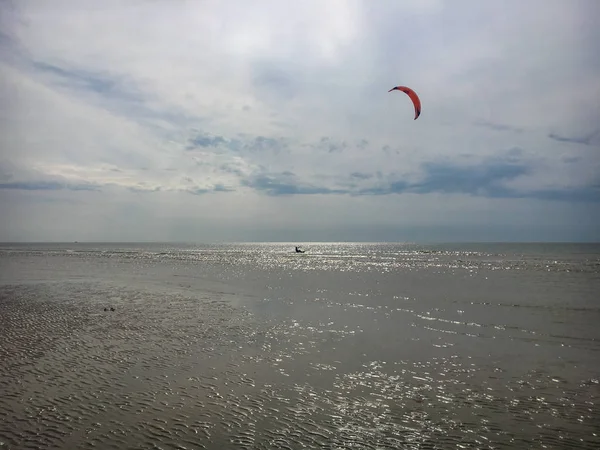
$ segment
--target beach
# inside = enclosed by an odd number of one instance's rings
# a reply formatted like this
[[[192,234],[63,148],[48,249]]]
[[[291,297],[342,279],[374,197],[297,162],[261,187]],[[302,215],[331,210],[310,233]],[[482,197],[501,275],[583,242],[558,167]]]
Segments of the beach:
[[[308,243],[304,254],[294,254],[294,243],[194,244],[33,243],[0,245],[0,448],[87,448],[324,449],[561,448],[592,449],[600,447],[600,300],[600,244],[454,244]]]

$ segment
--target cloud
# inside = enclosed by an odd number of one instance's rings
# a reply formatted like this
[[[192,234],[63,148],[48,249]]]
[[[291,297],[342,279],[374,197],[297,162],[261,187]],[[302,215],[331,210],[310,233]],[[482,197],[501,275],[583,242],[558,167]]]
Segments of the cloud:
[[[48,191],[64,190],[79,191],[97,191],[101,188],[99,185],[85,181],[77,182],[61,176],[54,176],[33,169],[19,167],[9,161],[0,161],[0,189],[7,190]]]
[[[528,209],[539,211],[529,224],[562,223],[565,235],[581,228],[558,219],[571,204],[586,204],[588,209],[572,209],[583,215],[598,208],[600,64],[595,56],[600,48],[600,6],[593,0],[570,3],[561,1],[505,2],[501,6],[472,0],[451,5],[439,0],[295,2],[262,0],[250,6],[235,1],[171,2],[167,0],[95,3],[58,0],[48,4],[26,0],[6,3],[0,18],[0,158],[5,164],[0,180],[3,199],[32,223],[46,223],[36,201],[47,203],[55,199],[91,213],[101,207],[116,214],[129,210],[132,222],[153,236],[189,228],[192,220],[199,240],[231,225],[231,235],[242,236],[268,215],[286,216],[310,230],[344,225],[363,234],[405,219],[403,211],[410,209],[419,226],[470,223],[494,234],[499,229],[482,218],[487,202],[496,204],[511,221]],[[413,87],[422,98],[422,115],[415,121],[408,97],[386,92],[398,83]],[[167,209],[173,221],[152,232],[148,223]],[[0,235],[19,230],[14,221],[0,224]],[[328,213],[304,217],[291,206]],[[201,207],[203,217],[189,216],[189,211]],[[32,236],[45,230],[30,228]],[[444,217],[434,212],[447,207]]]
[[[217,136],[213,137],[207,136],[198,136],[190,139],[190,144],[186,149],[191,150],[197,147],[216,147],[227,142],[222,136]]]
[[[532,170],[528,165],[502,162],[492,162],[470,167],[462,167],[451,164],[429,163],[424,165],[425,176],[423,181],[412,185],[411,189],[419,193],[439,192],[462,193],[473,195],[481,195],[493,197],[507,195],[507,190],[502,183],[527,174]]]
[[[400,180],[392,183],[386,188],[379,191],[378,194],[397,193],[411,193],[426,194],[430,193],[459,194],[465,194],[490,198],[528,198],[558,201],[600,202],[600,186],[594,185],[574,188],[521,190],[510,186],[509,182],[530,174],[535,168],[531,165],[519,162],[490,161],[472,166],[459,166],[454,164],[434,163],[426,163],[423,167],[424,174],[421,181],[414,183],[408,183]]]
[[[298,79],[292,71],[288,68],[281,68],[277,63],[256,63],[252,68],[252,77],[251,81],[254,88],[266,99],[271,102],[279,103],[288,101],[301,94],[302,84],[298,82]]]
[[[352,178],[355,178],[363,180],[372,178],[373,176],[372,174],[368,174],[359,172],[354,172],[350,174],[351,179]]]
[[[479,121],[474,121],[474,125],[481,127],[485,127],[493,130],[500,131],[508,131],[518,133],[524,132],[523,128],[505,124],[494,123],[484,120]]]
[[[56,181],[32,181],[30,182],[0,182],[0,189],[30,190],[55,190],[66,189],[76,191],[82,190],[93,191],[98,190],[98,187],[90,184],[79,184],[63,183]]]
[[[600,148],[600,129],[596,129],[596,130],[588,134],[581,136],[571,136],[573,137],[562,136],[551,132],[548,136],[551,139],[561,142],[571,143],[584,145],[588,146],[593,145],[598,145]]]
[[[96,72],[79,69],[70,69],[47,63],[32,61],[33,69],[40,74],[47,74],[54,78],[54,84],[72,90],[78,90],[91,91],[101,95],[105,98],[115,97],[121,99],[126,99],[130,101],[140,101],[144,98],[140,95],[134,95],[131,88],[126,86],[127,83],[124,77],[116,77],[106,73]]]
[[[599,185],[589,186],[582,188],[554,189],[538,190],[532,192],[528,195],[532,198],[555,201],[578,202],[592,202],[596,203],[600,202],[600,183]]]
[[[328,194],[342,194],[347,192],[340,189],[332,189],[325,187],[316,186],[298,181],[295,174],[288,172],[277,174],[261,174],[250,177],[242,182],[243,185],[259,191],[263,191],[270,195],[285,195]]]
[[[207,179],[200,180],[195,177],[183,177],[172,179],[178,175],[170,175],[168,170],[163,172],[162,180],[158,177],[145,179],[134,172],[109,166],[85,167],[57,165],[51,166],[36,167],[21,166],[8,161],[0,162],[0,189],[36,191],[51,191],[60,190],[83,191],[112,192],[116,189],[140,193],[167,192],[179,192],[197,195],[218,192],[229,192],[235,190],[225,184]]]
[[[559,201],[600,202],[600,190],[598,185],[593,185],[560,189],[542,189],[524,190],[511,186],[509,182],[530,174],[535,170],[535,166],[524,162],[506,160],[485,161],[474,165],[459,165],[454,163],[430,162],[422,164],[422,173],[417,181],[410,181],[399,179],[386,183],[377,187],[361,189],[356,194],[386,195],[393,194],[429,194],[433,193],[452,194],[463,194],[488,198],[527,198]]]
[[[375,174],[355,172],[343,178],[339,177],[335,180],[325,178],[329,185],[320,184],[301,179],[292,172],[273,173],[260,172],[242,180],[242,185],[276,196],[328,194],[357,196],[370,195],[415,194],[419,195],[436,194],[462,194],[490,198],[526,198],[559,201],[600,202],[600,191],[596,184],[559,189],[553,188],[524,189],[514,186],[510,183],[535,172],[535,163],[521,158],[523,151],[516,147],[505,152],[504,156],[485,160],[469,164],[461,164],[449,161],[431,161],[422,163],[417,173],[412,173],[408,176],[400,177],[393,173],[384,175],[380,172]]]

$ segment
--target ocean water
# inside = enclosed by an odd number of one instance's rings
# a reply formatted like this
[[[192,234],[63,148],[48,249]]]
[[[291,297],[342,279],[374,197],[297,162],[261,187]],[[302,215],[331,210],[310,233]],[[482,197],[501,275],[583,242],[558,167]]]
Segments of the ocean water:
[[[600,440],[600,244],[489,244],[435,245],[361,243],[305,243],[306,254],[294,254],[294,243],[223,244],[219,245],[70,243],[66,244],[0,244],[0,448],[123,449],[129,448],[284,449],[396,449],[497,448],[598,449]]]

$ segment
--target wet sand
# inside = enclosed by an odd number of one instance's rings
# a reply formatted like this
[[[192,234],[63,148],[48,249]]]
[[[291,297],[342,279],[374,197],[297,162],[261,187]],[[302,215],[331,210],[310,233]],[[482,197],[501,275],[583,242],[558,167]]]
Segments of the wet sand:
[[[0,401],[1,441],[10,448],[149,448],[177,442],[197,448],[203,441],[197,437],[210,438],[212,445],[219,446],[219,425],[241,419],[243,410],[219,400],[235,391],[234,399],[253,383],[252,379],[235,370],[244,360],[239,347],[251,333],[242,311],[233,311],[226,301],[213,298],[188,298],[176,295],[164,296],[136,291],[114,290],[94,286],[59,284],[4,287],[0,299],[2,323],[0,352],[2,397]],[[112,305],[116,311],[103,311],[104,305]]]

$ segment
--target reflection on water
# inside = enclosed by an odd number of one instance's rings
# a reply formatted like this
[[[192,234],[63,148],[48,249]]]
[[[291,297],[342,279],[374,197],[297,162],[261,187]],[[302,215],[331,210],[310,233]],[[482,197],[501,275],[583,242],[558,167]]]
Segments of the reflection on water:
[[[541,270],[540,255],[526,256],[518,264],[531,270],[494,270],[493,266],[512,266],[514,258],[473,251],[466,256],[444,251],[425,253],[378,246],[349,246],[339,250],[329,248],[323,261],[299,260],[268,247],[273,254],[257,257],[254,247],[234,247],[224,256],[215,252],[187,258],[143,248],[119,253],[113,249],[67,253],[62,250],[5,250],[1,257],[0,327],[0,448],[332,448],[587,448],[599,448],[600,398],[598,322],[600,308],[593,293],[600,286],[589,254],[581,258],[582,267],[575,268],[577,257],[550,254],[556,269],[571,259],[569,270]]]

